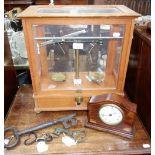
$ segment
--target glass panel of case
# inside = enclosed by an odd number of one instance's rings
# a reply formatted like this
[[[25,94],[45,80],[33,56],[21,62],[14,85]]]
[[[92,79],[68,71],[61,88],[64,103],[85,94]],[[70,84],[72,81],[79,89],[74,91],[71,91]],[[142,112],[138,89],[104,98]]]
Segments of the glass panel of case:
[[[75,89],[80,86],[82,89],[97,88],[109,87],[108,83],[108,79],[112,81],[110,83],[116,87],[119,69],[119,65],[121,54],[124,35],[125,25],[119,25],[113,24],[115,25],[33,25],[33,31],[35,47],[36,54],[38,62],[38,68],[40,68],[40,72],[39,75],[43,82],[44,87],[48,86],[47,90],[48,89]]]
[[[39,8],[37,11],[37,13],[45,13],[56,14],[54,13],[59,14],[65,14],[63,13],[70,14],[88,14],[86,13],[91,14],[105,14],[109,13],[107,14],[114,13],[121,13],[121,11],[117,8],[116,7],[110,8],[90,8],[84,7],[78,8],[72,7],[64,8],[60,7],[62,8]]]

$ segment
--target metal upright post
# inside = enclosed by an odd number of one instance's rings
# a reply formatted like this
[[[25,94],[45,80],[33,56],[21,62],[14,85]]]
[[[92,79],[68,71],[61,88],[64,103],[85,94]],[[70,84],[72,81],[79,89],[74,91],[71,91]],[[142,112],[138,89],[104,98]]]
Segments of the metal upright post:
[[[79,49],[75,49],[75,79],[79,79]]]

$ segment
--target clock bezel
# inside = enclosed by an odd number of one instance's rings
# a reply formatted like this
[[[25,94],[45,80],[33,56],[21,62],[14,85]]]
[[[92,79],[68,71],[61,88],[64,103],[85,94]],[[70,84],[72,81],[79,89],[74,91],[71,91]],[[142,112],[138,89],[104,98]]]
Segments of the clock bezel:
[[[124,118],[124,113],[123,109],[119,106],[113,103],[106,103],[100,107],[98,111],[98,115],[101,121],[105,124],[111,126],[116,126],[122,123]],[[105,106],[112,106],[116,108],[121,112],[122,116],[122,120],[119,122],[114,124],[110,124],[104,122],[106,121],[103,121],[99,113],[100,113],[100,111],[103,107],[107,107]]]

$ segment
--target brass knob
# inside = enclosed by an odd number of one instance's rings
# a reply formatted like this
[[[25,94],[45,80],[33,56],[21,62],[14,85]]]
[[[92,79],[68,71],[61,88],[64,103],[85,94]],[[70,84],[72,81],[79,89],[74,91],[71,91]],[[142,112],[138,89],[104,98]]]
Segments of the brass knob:
[[[76,98],[75,96],[75,100],[78,106],[79,105],[83,102],[83,97],[81,96],[77,96]]]

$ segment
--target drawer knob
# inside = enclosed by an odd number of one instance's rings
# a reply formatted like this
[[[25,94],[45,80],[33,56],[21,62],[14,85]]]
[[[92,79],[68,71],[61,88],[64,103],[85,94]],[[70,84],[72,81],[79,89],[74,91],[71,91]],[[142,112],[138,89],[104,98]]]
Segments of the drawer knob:
[[[79,105],[83,102],[83,97],[81,96],[77,96],[76,98],[75,96],[75,100],[78,106]]]

